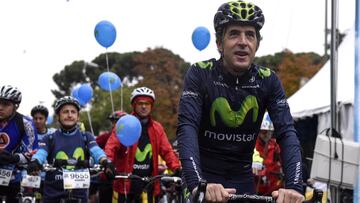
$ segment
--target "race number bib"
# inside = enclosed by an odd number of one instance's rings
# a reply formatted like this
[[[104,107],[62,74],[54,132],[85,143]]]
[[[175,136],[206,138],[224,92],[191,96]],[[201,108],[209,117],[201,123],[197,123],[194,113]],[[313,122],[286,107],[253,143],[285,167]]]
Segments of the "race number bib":
[[[27,176],[23,176],[23,178],[21,182],[21,186],[25,187],[36,188],[40,188],[41,178],[40,176],[36,176],[26,175]]]
[[[13,170],[12,166],[7,168],[3,167],[4,168],[0,168],[0,185],[4,186],[8,186],[10,182]]]
[[[82,189],[89,188],[90,186],[90,174],[88,169],[69,170],[65,169],[64,168],[63,173],[64,189]]]

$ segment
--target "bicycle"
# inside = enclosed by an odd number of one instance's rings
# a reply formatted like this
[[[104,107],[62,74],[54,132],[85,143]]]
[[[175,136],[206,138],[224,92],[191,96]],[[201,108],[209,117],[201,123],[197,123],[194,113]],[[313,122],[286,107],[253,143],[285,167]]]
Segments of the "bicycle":
[[[271,196],[267,196],[252,194],[231,194],[228,201],[230,203],[249,203],[253,202],[260,203],[275,203],[276,199]],[[205,202],[205,196],[207,183],[206,180],[200,180],[198,185],[198,189],[192,199],[192,203],[201,203]],[[303,203],[321,203],[323,192],[320,190],[314,189],[314,194],[312,199],[307,201],[303,201]]]
[[[137,175],[131,174],[117,174],[114,179],[121,179],[130,180],[135,179],[143,181],[145,184],[144,188],[142,190],[143,193],[147,191],[150,186],[157,180],[160,180],[161,188],[161,193],[159,197],[159,201],[157,202],[164,203],[181,203],[185,202],[184,198],[182,194],[182,190],[181,185],[182,185],[182,181],[180,177],[172,176],[167,174],[163,174],[151,177],[142,177]],[[145,202],[144,198],[142,201]]]
[[[67,192],[66,198],[61,198],[59,203],[80,203],[82,202],[81,198],[73,197],[73,189],[89,189],[90,185],[90,180],[91,174],[96,174],[103,170],[101,166],[97,164],[90,166],[88,161],[83,161],[72,159],[66,160],[56,160],[53,162],[57,164],[43,164],[43,171],[48,172],[52,172],[57,171],[62,173],[62,177],[58,176],[58,178],[62,178],[64,186],[64,190]],[[80,164],[81,168],[77,168]]]

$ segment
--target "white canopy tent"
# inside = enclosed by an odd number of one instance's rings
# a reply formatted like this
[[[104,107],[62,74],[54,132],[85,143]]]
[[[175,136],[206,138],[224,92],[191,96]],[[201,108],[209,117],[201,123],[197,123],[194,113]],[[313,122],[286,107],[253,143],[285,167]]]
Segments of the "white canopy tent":
[[[331,120],[330,115],[330,61],[328,61],[308,82],[288,99],[288,102],[290,107],[291,113],[295,120],[301,119],[315,115],[318,116],[318,134],[325,129],[330,127]],[[343,138],[353,140],[353,114],[354,92],[354,42],[355,36],[354,29],[351,29],[346,35],[338,48],[338,71],[337,92],[339,127],[341,135],[342,133]]]

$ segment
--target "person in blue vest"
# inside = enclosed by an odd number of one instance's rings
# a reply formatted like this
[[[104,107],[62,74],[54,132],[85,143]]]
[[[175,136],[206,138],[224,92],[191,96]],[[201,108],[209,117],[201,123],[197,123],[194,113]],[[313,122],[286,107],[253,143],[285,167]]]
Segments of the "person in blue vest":
[[[31,119],[17,112],[22,99],[22,94],[19,89],[10,85],[0,86],[0,196],[6,196],[6,202],[17,202],[17,195],[20,189],[21,173],[21,167],[19,166],[26,164],[30,159],[32,151],[38,148],[38,143],[36,129]]]
[[[66,96],[57,100],[54,107],[55,112],[57,115],[59,124],[59,128],[52,134],[47,135],[39,143],[40,149],[32,156],[32,160],[28,167],[28,173],[34,174],[40,170],[45,161],[51,164],[56,165],[64,160],[74,159],[81,163],[75,167],[81,168],[85,168],[89,166],[83,165],[91,156],[96,163],[100,163],[104,168],[104,171],[108,178],[110,179],[114,178],[115,172],[114,166],[107,158],[103,150],[96,143],[94,135],[88,132],[84,132],[80,131],[78,123],[80,116],[79,114],[81,107],[77,99],[70,96]],[[66,198],[68,194],[64,189],[63,181],[61,172],[57,171],[47,171],[45,178],[43,203],[54,203],[59,202],[61,198]],[[88,202],[88,189],[77,189],[72,191],[72,197],[79,199],[84,203]]]
[[[38,139],[38,141],[42,141],[42,140],[45,135],[54,133],[56,129],[50,127],[49,129],[47,126],[47,120],[49,115],[49,111],[48,108],[43,105],[39,104],[40,105],[37,105],[32,108],[30,113],[37,131]],[[40,189],[35,191],[34,193],[35,197],[39,200],[42,198],[42,194],[45,177],[45,172],[41,172],[41,187]]]

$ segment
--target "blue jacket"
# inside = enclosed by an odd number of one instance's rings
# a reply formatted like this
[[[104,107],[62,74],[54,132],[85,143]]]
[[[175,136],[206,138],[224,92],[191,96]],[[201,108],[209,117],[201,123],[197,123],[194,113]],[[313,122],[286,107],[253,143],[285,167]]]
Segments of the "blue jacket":
[[[267,109],[274,124],[277,141],[281,147],[282,161],[286,176],[286,187],[302,192],[302,179],[300,146],[281,82],[275,74],[269,69],[253,64],[243,76],[234,76],[225,72],[220,60],[211,59],[207,61],[199,62],[191,66],[185,77],[184,88],[180,100],[177,136],[181,161],[186,184],[191,191],[196,187],[200,178],[213,182],[221,183],[225,187],[234,187],[234,185],[242,185],[237,188],[237,193],[253,193],[252,155],[264,113]]]

